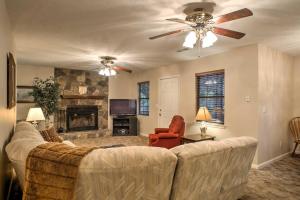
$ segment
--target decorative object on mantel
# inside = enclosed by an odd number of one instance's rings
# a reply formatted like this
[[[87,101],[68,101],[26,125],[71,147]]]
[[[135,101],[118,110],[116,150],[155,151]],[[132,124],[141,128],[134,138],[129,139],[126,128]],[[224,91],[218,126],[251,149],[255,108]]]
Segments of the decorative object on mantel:
[[[198,110],[196,117],[196,121],[201,121],[200,127],[201,135],[204,136],[206,135],[206,129],[207,131],[206,122],[211,120],[211,118],[212,118],[210,113],[207,108],[208,107],[200,107]]]
[[[49,122],[50,117],[58,108],[58,104],[59,96],[60,92],[59,85],[53,77],[51,77],[44,80],[43,80],[39,78],[35,78],[33,84],[33,90],[31,94],[33,96],[36,103],[42,109],[46,119],[46,122]]]
[[[14,58],[12,53],[8,53],[7,58],[7,108],[11,109],[12,108],[16,105],[16,66]]]
[[[37,129],[38,125],[38,121],[44,121],[45,119],[42,109],[40,107],[36,107],[34,108],[30,108],[27,116],[26,121],[31,122],[32,122],[32,123]]]
[[[33,90],[33,86],[17,86],[17,103],[35,103],[34,98],[31,94],[32,94]]]
[[[87,86],[83,85],[80,85],[79,88],[79,94],[81,95],[85,95],[87,92]]]

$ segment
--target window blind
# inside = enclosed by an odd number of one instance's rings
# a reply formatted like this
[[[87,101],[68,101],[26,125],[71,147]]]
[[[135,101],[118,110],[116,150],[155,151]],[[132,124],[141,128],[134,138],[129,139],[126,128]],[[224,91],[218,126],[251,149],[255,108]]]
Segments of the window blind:
[[[196,90],[197,98],[196,100],[197,104],[196,106],[197,110],[201,107],[207,107],[207,108],[210,112],[212,117],[212,121],[211,122],[222,124],[224,124],[224,97],[225,93],[224,84],[224,70],[218,70],[220,71],[215,71],[211,72],[196,74]]]
[[[139,115],[149,115],[149,85],[150,85],[148,81],[146,82],[142,82],[138,83],[139,101]]]

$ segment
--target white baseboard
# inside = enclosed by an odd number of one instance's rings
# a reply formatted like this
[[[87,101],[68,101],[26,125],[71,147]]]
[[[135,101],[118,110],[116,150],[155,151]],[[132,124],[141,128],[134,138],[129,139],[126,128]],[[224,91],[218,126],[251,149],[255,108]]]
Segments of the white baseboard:
[[[290,156],[290,152],[286,152],[288,153],[285,153],[274,158],[264,162],[260,164],[252,164],[252,168],[256,169],[260,169],[275,162],[284,158],[288,156],[289,154]]]

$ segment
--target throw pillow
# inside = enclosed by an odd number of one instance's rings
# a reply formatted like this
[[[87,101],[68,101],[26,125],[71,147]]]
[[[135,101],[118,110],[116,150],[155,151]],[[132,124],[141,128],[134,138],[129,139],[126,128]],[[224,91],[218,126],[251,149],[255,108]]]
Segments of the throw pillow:
[[[60,143],[64,141],[59,137],[59,136],[56,131],[54,127],[51,127],[51,128],[44,130],[40,131],[40,133],[44,139],[45,141],[52,142],[60,142]]]

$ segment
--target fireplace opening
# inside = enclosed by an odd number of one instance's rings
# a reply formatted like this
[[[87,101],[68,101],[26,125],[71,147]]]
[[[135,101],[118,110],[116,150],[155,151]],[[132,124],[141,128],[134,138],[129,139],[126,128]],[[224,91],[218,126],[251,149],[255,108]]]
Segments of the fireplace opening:
[[[77,131],[94,130],[98,130],[98,107],[96,106],[74,106],[70,107],[67,107],[66,111],[67,121],[67,130],[68,132],[73,131]]]

